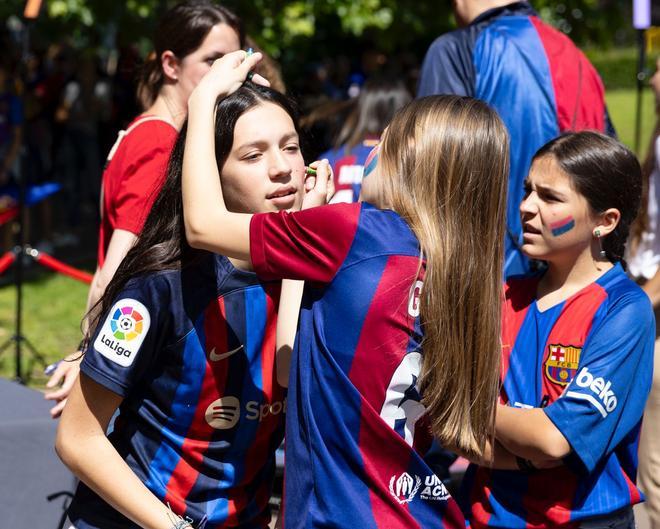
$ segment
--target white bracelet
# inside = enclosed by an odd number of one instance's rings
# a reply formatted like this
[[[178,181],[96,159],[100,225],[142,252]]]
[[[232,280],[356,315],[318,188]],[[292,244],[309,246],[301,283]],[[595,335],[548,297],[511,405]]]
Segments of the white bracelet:
[[[168,501],[167,506],[169,510],[168,517],[172,525],[171,529],[193,529],[192,519],[188,518],[184,518],[180,516],[173,512]]]

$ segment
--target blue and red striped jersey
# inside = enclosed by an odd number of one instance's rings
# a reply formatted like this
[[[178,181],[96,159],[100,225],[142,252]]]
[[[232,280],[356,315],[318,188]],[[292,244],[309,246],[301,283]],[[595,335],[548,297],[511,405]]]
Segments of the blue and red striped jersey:
[[[507,277],[528,272],[527,260],[520,250],[521,223],[518,208],[524,194],[523,185],[534,154],[540,147],[564,131],[593,130],[615,134],[608,117],[604,99],[604,87],[598,74],[586,57],[567,36],[541,21],[528,2],[516,2],[483,12],[468,26],[440,36],[430,47],[424,60],[417,97],[436,94],[452,94],[469,96],[484,100],[497,111],[509,131],[511,152],[509,185],[508,190],[506,254],[505,272]]]
[[[502,402],[518,407],[537,407],[547,403],[546,414],[571,445],[572,451],[561,467],[525,473],[472,467],[468,472],[467,485],[470,495],[472,525],[476,527],[529,528],[544,527],[577,527],[580,520],[613,512],[641,501],[643,497],[636,486],[637,448],[641,419],[651,383],[655,330],[653,313],[648,299],[639,287],[628,278],[618,263],[594,282],[562,302],[542,311],[536,305],[536,293],[539,277],[515,278],[507,282],[503,309]]]
[[[130,281],[96,331],[81,366],[82,373],[124,398],[109,439],[131,468],[159,499],[170,504],[174,512],[192,519],[196,528],[205,519],[207,528],[264,529],[270,521],[269,502],[275,473],[275,451],[283,439],[286,391],[277,383],[275,365],[276,312],[279,300],[279,283],[261,283],[255,274],[235,269],[225,257],[206,255],[202,262],[179,271],[166,271]],[[70,509],[71,522],[79,529],[137,527],[81,483]]]
[[[406,223],[395,212],[363,204],[335,204],[294,213],[255,214],[250,225],[251,256],[255,269],[262,279],[290,278],[307,280],[290,374],[286,440],[284,524],[286,528],[348,527],[398,529],[464,527],[464,518],[455,502],[422,457],[431,442],[418,382],[422,360],[419,297],[424,274],[418,241]]]
[[[319,158],[328,160],[333,170],[335,189],[335,193],[330,203],[346,202],[349,203],[358,201],[361,189],[361,185],[364,174],[366,160],[373,149],[377,145],[379,140],[375,138],[369,138],[350,149],[346,146],[323,153]]]

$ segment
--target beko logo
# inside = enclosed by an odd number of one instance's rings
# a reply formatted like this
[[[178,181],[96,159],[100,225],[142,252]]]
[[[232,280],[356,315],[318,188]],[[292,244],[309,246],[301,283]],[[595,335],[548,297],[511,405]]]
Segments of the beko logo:
[[[574,391],[568,391],[565,396],[588,401],[600,412],[604,419],[617,407],[618,401],[614,392],[611,388],[611,381],[606,381],[601,377],[595,377],[589,372],[587,367],[584,367],[579,373],[575,379],[575,383],[582,388],[588,388],[594,395],[582,393]]]

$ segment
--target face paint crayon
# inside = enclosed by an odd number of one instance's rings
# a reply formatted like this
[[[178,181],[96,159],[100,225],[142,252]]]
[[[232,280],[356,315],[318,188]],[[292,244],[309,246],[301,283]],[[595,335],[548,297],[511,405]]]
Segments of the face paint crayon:
[[[365,162],[364,166],[364,170],[363,177],[367,177],[370,173],[374,171],[377,165],[378,161],[379,145],[376,145],[371,151],[368,156]]]
[[[557,237],[569,231],[575,227],[575,219],[571,216],[567,216],[567,217],[556,222],[550,224],[550,226],[553,236]]]

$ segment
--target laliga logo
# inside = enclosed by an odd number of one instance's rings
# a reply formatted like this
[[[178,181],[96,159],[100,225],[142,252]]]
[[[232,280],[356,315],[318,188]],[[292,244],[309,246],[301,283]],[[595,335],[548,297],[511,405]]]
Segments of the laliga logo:
[[[575,379],[576,384],[580,387],[590,389],[596,396],[589,394],[581,393],[573,391],[568,391],[565,396],[590,402],[600,413],[604,419],[617,407],[618,401],[614,392],[611,388],[611,381],[606,381],[601,377],[594,378],[585,366],[580,372]]]
[[[143,329],[143,316],[131,306],[125,306],[116,309],[112,317],[110,324],[113,335],[116,339],[128,341],[132,340],[142,333]]]
[[[421,479],[415,475],[414,478],[405,472],[397,478],[396,474],[392,476],[389,485],[389,490],[392,496],[396,499],[399,504],[404,504],[412,501],[417,493],[421,485]]]

